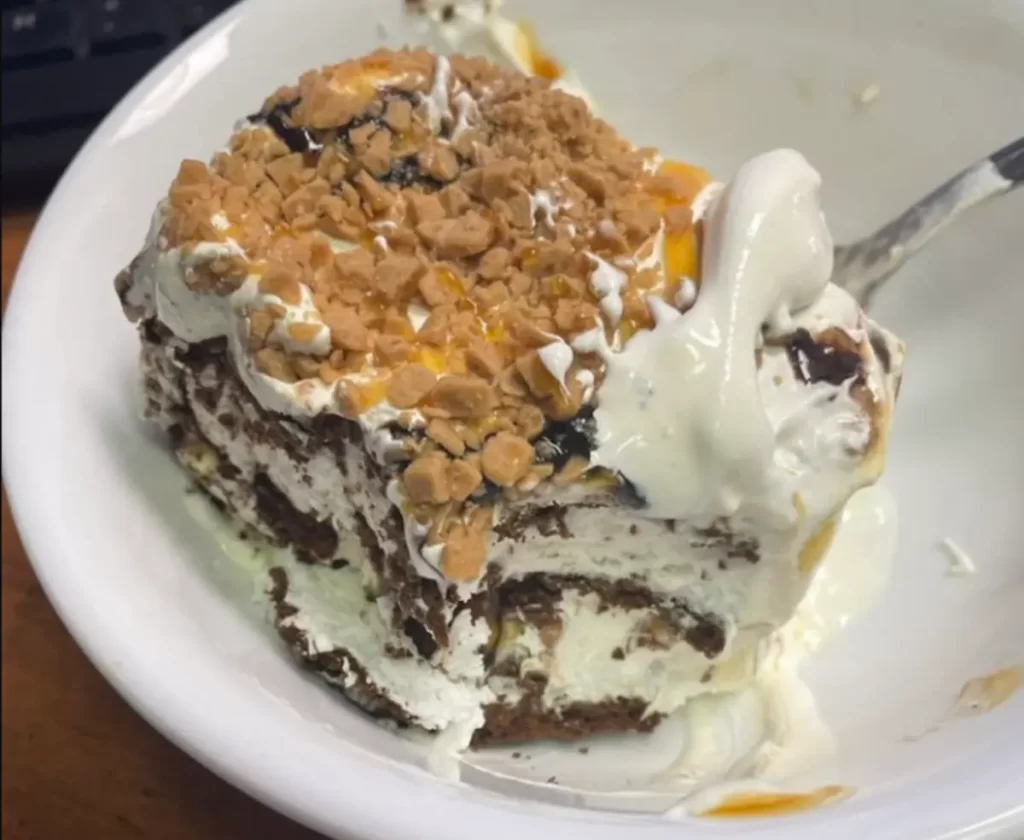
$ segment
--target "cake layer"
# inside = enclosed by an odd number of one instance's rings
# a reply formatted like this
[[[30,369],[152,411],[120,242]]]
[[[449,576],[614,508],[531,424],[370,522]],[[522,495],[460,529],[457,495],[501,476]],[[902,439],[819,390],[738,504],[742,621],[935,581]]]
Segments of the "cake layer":
[[[185,346],[153,323],[146,328],[143,354],[148,416],[170,430],[181,460],[212,497],[265,537],[294,549],[296,567],[276,571],[272,584],[280,633],[305,661],[367,711],[403,723],[441,730],[456,721],[407,693],[406,684],[432,678],[463,699],[447,707],[458,714],[475,701],[484,715],[474,740],[479,744],[544,737],[566,738],[625,729],[646,730],[693,693],[737,684],[750,673],[754,661],[730,661],[716,674],[726,643],[725,620],[695,613],[688,604],[686,589],[673,582],[671,566],[688,557],[702,578],[727,580],[759,565],[757,546],[717,528],[696,529],[671,521],[655,521],[596,502],[510,507],[495,529],[494,572],[466,612],[453,597],[440,604],[435,583],[417,576],[409,560],[398,515],[387,499],[382,467],[366,451],[358,429],[334,420],[332,433],[304,427],[260,408],[231,368],[223,341]],[[370,643],[353,644],[349,622],[374,629]],[[666,561],[659,587],[656,560]],[[288,595],[297,579],[302,593]]]
[[[556,668],[562,667],[545,645],[557,645],[563,623],[572,620],[562,599],[586,598],[586,613],[611,619],[599,657],[612,669],[630,667],[624,652],[635,647],[664,652],[673,644],[702,652],[697,665],[703,671],[724,646],[724,630],[711,618],[692,613],[684,600],[675,601],[635,581],[613,575],[503,574],[497,571],[468,606],[480,626],[472,629],[478,648],[453,671],[467,612],[453,595],[435,611],[422,611],[422,604],[438,604],[439,590],[412,570],[396,514],[387,499],[379,468],[360,443],[301,429],[259,407],[227,365],[224,344],[214,341],[186,348],[154,324],[145,331],[143,358],[148,417],[170,431],[178,456],[203,489],[233,515],[274,543],[291,547],[301,574],[313,575],[327,593],[345,592],[339,599],[327,594],[319,608],[300,601],[298,619],[278,614],[279,629],[305,660],[330,677],[329,663],[348,662],[358,677],[343,689],[368,710],[400,709],[394,720],[438,729],[437,723],[378,674],[384,656],[455,681],[461,677],[486,697],[486,720],[502,721],[479,732],[478,742],[521,737],[556,727],[562,713],[588,721],[592,731],[651,726],[660,716],[611,712],[623,703],[646,710],[654,693],[627,689],[629,679],[620,680],[623,696],[608,695],[600,682],[583,695],[560,694],[556,685],[545,698],[545,675],[525,659],[541,657]],[[608,535],[631,530],[627,523],[608,528],[609,508],[552,506],[520,508],[495,530],[511,556],[561,544],[585,551],[587,539],[575,544],[574,530],[599,522]],[[294,632],[296,620],[313,626],[334,621],[355,602],[361,611],[372,610],[379,629],[375,652],[346,649],[347,637],[329,632],[309,647],[307,633]],[[276,600],[283,602],[296,570],[283,570],[273,583]],[[686,539],[659,522],[658,528],[682,550]],[[598,540],[608,557],[621,560],[602,535]],[[610,719],[600,725],[591,711],[606,708]],[[524,727],[519,734],[507,728],[514,719]],[[562,737],[586,731],[576,723]],[[638,518],[635,530],[652,524]],[[390,530],[389,543],[377,536]]]

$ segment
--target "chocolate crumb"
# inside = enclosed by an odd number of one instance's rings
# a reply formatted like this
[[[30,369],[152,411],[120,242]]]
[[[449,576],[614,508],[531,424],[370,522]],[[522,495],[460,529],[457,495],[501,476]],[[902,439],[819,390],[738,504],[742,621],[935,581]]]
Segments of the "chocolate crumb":
[[[803,382],[809,384],[823,381],[838,386],[858,375],[861,371],[862,364],[861,355],[857,351],[838,347],[820,340],[816,340],[807,330],[800,328],[786,339],[786,349],[794,374]]]
[[[438,649],[438,643],[422,623],[409,616],[404,622],[402,626],[403,631],[413,644],[420,655],[425,659],[430,659]]]
[[[557,471],[565,466],[572,457],[577,456],[588,460],[593,449],[596,427],[592,407],[586,406],[575,417],[567,421],[555,421],[549,422],[534,443],[539,459],[554,464]]]
[[[294,126],[291,121],[291,114],[299,100],[293,100],[288,102],[278,103],[265,112],[260,112],[246,117],[249,121],[256,124],[265,123],[286,145],[292,152],[307,153],[315,150],[320,147],[307,129]]]

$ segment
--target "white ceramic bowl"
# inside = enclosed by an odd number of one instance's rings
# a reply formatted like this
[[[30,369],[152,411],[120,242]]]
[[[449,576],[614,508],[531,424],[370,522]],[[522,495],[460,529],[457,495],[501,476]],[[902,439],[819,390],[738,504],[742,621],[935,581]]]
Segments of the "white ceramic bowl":
[[[959,838],[1024,836],[1024,694],[991,713],[932,729],[966,679],[1024,661],[1024,373],[1024,191],[976,212],[910,265],[878,302],[877,316],[908,340],[911,350],[886,479],[901,507],[901,534],[893,579],[880,605],[810,664],[807,674],[841,748],[819,780],[850,784],[858,793],[840,804],[784,819],[680,825],[656,816],[606,812],[545,803],[544,787],[476,785],[449,784],[422,771],[423,749],[370,723],[298,670],[261,623],[247,613],[218,561],[222,550],[186,513],[180,476],[163,447],[136,418],[136,337],[120,312],[110,281],[142,241],[151,209],[185,156],[205,158],[266,93],[310,66],[364,52],[379,42],[382,23],[392,44],[406,40],[398,0],[250,0],[188,42],[135,89],[98,130],[57,189],[31,240],[11,300],[3,336],[3,471],[16,517],[37,573],[67,625],[101,671],[151,722],[207,766],[276,808],[335,837],[509,840],[564,835],[589,840],[695,838]],[[963,165],[1024,131],[1024,3],[868,0],[742,2],[525,0],[511,10],[533,22],[555,53],[577,68],[609,119],[634,139],[727,175],[744,157],[780,144],[798,147],[824,174],[826,207],[840,240],[882,221]],[[978,564],[977,575],[950,580],[938,542],[947,535],[969,549]],[[877,83],[882,93],[868,108],[857,101],[860,90]]]

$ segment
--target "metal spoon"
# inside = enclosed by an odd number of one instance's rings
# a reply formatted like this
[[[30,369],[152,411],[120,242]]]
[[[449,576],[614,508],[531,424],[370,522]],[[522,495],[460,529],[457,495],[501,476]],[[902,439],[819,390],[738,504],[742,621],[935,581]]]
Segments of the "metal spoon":
[[[833,282],[847,290],[866,308],[880,285],[954,219],[964,211],[1024,184],[1024,136],[963,171],[922,199],[896,218],[869,236],[856,242],[835,247]]]

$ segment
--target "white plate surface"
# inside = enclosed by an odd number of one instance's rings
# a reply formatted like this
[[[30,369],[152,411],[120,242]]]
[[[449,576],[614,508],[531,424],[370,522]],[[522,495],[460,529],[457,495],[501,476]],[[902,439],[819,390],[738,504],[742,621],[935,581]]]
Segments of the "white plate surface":
[[[181,477],[160,442],[136,419],[136,336],[118,308],[111,280],[141,244],[152,208],[184,156],[205,158],[223,142],[235,120],[307,67],[363,53],[380,42],[382,22],[392,46],[409,38],[396,0],[250,0],[184,45],[135,89],[98,130],[58,188],[32,238],[12,296],[3,333],[3,472],[24,542],[50,598],[91,659],[140,712],[196,758],[258,798],[333,837],[507,840],[555,835],[592,840],[695,838],[1017,838],[1024,834],[1024,693],[988,715],[956,721],[918,738],[945,714],[965,679],[1024,661],[1024,205],[1024,191],[981,209],[911,264],[879,300],[876,315],[909,342],[910,354],[886,479],[900,505],[900,540],[891,584],[878,606],[811,662],[806,672],[841,748],[817,781],[854,785],[858,794],[835,806],[784,819],[679,825],[659,817],[567,807],[561,792],[503,795],[479,773],[460,787],[423,772],[423,747],[373,725],[301,673],[239,597],[237,573],[225,571],[222,547],[189,514]],[[783,144],[802,150],[824,174],[826,211],[840,240],[860,234],[908,204],[962,165],[1024,133],[1024,3],[1007,0],[956,2],[670,0],[522,0],[511,11],[532,21],[554,53],[577,68],[607,117],[633,139],[727,175],[748,155]],[[978,574],[950,579],[938,542],[947,535],[970,551]],[[882,93],[866,108],[857,103],[859,91],[877,83]]]

